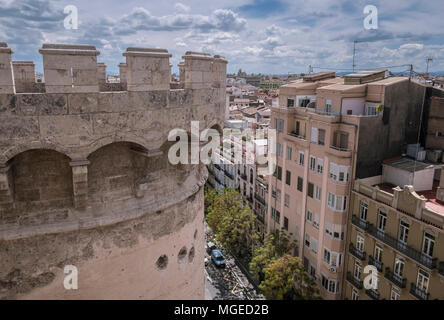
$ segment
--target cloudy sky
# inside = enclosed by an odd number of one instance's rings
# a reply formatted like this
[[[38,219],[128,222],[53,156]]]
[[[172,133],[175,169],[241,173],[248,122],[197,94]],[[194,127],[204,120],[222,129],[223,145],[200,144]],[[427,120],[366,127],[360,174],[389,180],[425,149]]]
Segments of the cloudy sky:
[[[231,73],[241,68],[248,72],[272,74],[285,74],[289,72],[307,72],[309,65],[321,68],[350,69],[352,65],[353,41],[357,39],[357,69],[399,65],[391,71],[404,71],[408,69],[404,64],[413,64],[416,71],[425,71],[427,57],[433,57],[430,71],[444,71],[444,0],[421,1],[417,0],[267,0],[192,0],[188,1],[138,0],[0,0],[0,41],[6,41],[15,52],[13,60],[33,60],[41,72],[41,57],[38,50],[43,43],[74,43],[95,45],[101,53],[98,60],[107,64],[109,73],[118,72],[117,64],[124,61],[122,53],[129,46],[155,47],[168,49],[173,55],[172,61],[175,72],[182,55],[190,50],[224,55],[229,61],[228,69]],[[77,30],[65,30],[64,25],[64,7],[72,4],[78,8],[79,24]],[[365,30],[363,22],[366,16],[363,11],[367,4],[375,5],[378,10],[378,30]]]

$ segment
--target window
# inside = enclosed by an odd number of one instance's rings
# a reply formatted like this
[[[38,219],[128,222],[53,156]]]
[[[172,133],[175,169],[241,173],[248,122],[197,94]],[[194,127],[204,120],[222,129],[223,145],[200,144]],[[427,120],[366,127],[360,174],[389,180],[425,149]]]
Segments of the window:
[[[377,261],[382,262],[382,257],[383,249],[380,247],[376,245],[375,248],[374,255],[374,259]]]
[[[291,184],[291,172],[287,170],[286,171],[286,184],[290,186]]]
[[[325,112],[327,113],[331,113],[332,109],[332,100],[330,99],[326,99],[325,102]]]
[[[288,146],[287,147],[287,155],[286,153],[287,158],[285,159],[290,160],[292,159],[292,148]]]
[[[312,265],[310,265],[309,272],[310,276],[315,279],[316,279],[316,268]]]
[[[254,170],[250,169],[250,184],[253,184],[254,174],[253,175],[253,171]]]
[[[324,255],[323,257],[324,261],[328,263],[329,265],[330,263],[330,251],[328,249],[324,248]]]
[[[313,226],[316,228],[320,227],[319,226],[319,215],[316,213],[314,213],[313,220]]]
[[[278,166],[277,167],[277,178],[278,180],[282,180],[282,167]]]
[[[334,280],[330,280],[323,275],[322,276],[322,285],[324,289],[331,293],[335,293],[339,292],[339,286],[338,281]]]
[[[306,232],[305,239],[305,245],[308,247],[310,247],[310,235],[307,233]]]
[[[285,194],[284,199],[284,205],[287,207],[289,207],[290,201],[290,196],[287,194]]]
[[[340,196],[333,194],[329,192],[328,195],[328,207],[333,210],[342,212],[346,210],[347,201],[347,197],[345,196]]]
[[[318,243],[317,239],[313,238],[310,240],[312,241],[311,244],[311,248],[314,253],[317,253]]]
[[[299,154],[299,165],[304,166],[304,152],[300,151]]]
[[[341,240],[345,239],[344,238],[344,233],[342,230],[342,225],[337,225],[332,223],[328,221],[326,221],[325,226],[325,231],[328,236],[334,239]]]
[[[360,219],[364,221],[366,221],[367,218],[368,204],[362,201],[360,203]]]
[[[315,195],[315,199],[319,201],[321,200],[321,188],[317,186],[316,185],[315,192],[316,190]]]
[[[279,224],[280,224],[280,212],[276,210],[274,209],[276,208],[272,208],[271,211],[271,217],[273,220]]]
[[[288,98],[287,101],[287,107],[289,108],[293,108],[294,106],[294,99],[292,99]]]
[[[313,127],[311,129],[311,142],[316,143],[317,143],[318,139],[318,129]]]
[[[283,133],[284,125],[284,120],[280,119],[275,119],[275,128],[278,132]]]
[[[358,234],[357,237],[357,244],[356,246],[359,251],[363,252],[364,250],[364,237],[362,237],[362,236]]]
[[[378,224],[377,229],[382,232],[386,231],[385,230],[387,218],[387,214],[381,211],[379,211],[378,216]]]
[[[306,106],[310,103],[310,99],[300,99],[299,102],[299,107],[304,107],[302,108],[308,107]]]
[[[307,210],[306,215],[306,220],[310,222],[314,221],[313,220],[313,213],[309,210]]]
[[[400,290],[398,288],[394,287],[392,287],[391,292],[390,300],[399,300],[400,298]]]
[[[394,270],[394,274],[402,278],[404,269],[404,260],[401,260],[403,259],[397,257],[395,260]]]
[[[308,196],[312,198],[313,198],[314,194],[314,185],[312,183],[308,183]]]
[[[281,191],[282,190],[278,189],[276,191],[276,200],[279,201],[281,200]]]
[[[298,191],[302,192],[303,190],[303,178],[299,177],[298,176],[297,189]]]
[[[273,185],[272,187],[272,197],[275,198],[276,198],[276,189]]]
[[[409,228],[409,224],[403,221],[400,221],[399,232],[399,241],[404,244],[407,244],[408,234]]]
[[[318,158],[317,165],[317,172],[320,174],[324,173],[323,172],[323,160],[322,158]]]
[[[435,237],[432,235],[426,232],[424,235],[423,248],[423,253],[428,256],[431,257],[433,256],[433,252],[435,241]]]
[[[318,144],[321,145],[325,145],[325,130],[323,129],[318,129]]]
[[[340,253],[335,252],[331,252],[330,266],[331,265],[333,267],[340,267],[342,262],[342,254]]]
[[[428,291],[429,281],[430,276],[429,273],[426,272],[421,269],[419,269],[418,272],[417,284],[416,285],[418,289],[423,291],[426,292]]]
[[[338,165],[332,162],[330,164],[330,168],[329,175],[330,179],[340,182],[348,182],[349,178],[349,166],[344,166]]]
[[[359,300],[359,295],[357,290],[353,288],[352,291],[352,300]]]
[[[283,155],[283,145],[279,143],[277,143],[277,155],[278,157],[282,157]]]
[[[312,156],[310,156],[310,163],[309,168],[311,171],[315,171],[316,163],[316,158]]]
[[[287,232],[288,230],[288,218],[286,217],[284,217],[284,228]]]
[[[361,276],[362,269],[361,264],[356,261],[354,266],[354,270],[353,275],[355,279],[360,280]]]

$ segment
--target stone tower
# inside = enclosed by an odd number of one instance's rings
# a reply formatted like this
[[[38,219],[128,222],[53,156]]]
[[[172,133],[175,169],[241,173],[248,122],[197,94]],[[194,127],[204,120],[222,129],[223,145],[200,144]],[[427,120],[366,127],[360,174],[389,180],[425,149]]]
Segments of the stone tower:
[[[11,50],[6,43],[0,43],[0,298],[25,299],[204,299],[204,274],[203,185],[208,175],[204,165],[171,165],[167,158],[169,146],[168,133],[176,127],[189,131],[191,121],[199,121],[201,131],[207,128],[222,128],[225,103],[226,61],[223,57],[188,51],[183,57],[180,89],[170,89],[171,72],[170,55],[165,49],[129,48],[125,51],[126,62],[120,65],[122,85],[106,84],[105,64],[97,62],[98,52],[94,46],[78,45],[44,44],[40,50],[43,57],[44,83],[33,87],[26,72],[34,66],[31,62],[15,63],[16,77],[20,76],[20,90],[16,90]],[[78,290],[66,290],[64,285],[66,266],[76,266],[78,273]]]

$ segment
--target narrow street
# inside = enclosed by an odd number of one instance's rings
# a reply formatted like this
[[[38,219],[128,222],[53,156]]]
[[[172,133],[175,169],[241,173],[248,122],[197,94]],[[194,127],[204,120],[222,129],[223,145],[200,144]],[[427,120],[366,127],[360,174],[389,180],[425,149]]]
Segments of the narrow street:
[[[253,286],[235,263],[234,259],[222,248],[218,247],[218,249],[222,251],[226,261],[226,268],[217,268],[212,262],[209,254],[207,254],[208,262],[205,268],[206,269],[205,276],[205,300],[264,300],[263,295],[257,294]],[[206,223],[205,224],[206,240],[209,241],[210,232],[211,232]]]

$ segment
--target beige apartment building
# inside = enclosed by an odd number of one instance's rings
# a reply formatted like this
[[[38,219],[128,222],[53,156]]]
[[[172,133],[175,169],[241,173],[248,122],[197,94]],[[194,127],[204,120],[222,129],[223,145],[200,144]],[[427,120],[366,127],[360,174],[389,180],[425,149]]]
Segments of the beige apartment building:
[[[444,170],[440,169],[441,165],[433,165],[400,157],[386,161],[383,165],[383,174],[355,181],[350,206],[350,210],[346,265],[346,282],[343,289],[345,298],[355,300],[383,299],[390,300],[407,300],[414,299],[421,300],[444,299],[444,196],[440,197],[436,191],[444,187]],[[377,268],[376,287],[365,286],[363,281],[369,275],[363,271],[368,264]],[[434,178],[440,178],[440,187]]]
[[[383,159],[400,154],[405,143],[416,139],[419,125],[421,102],[424,95],[424,88],[401,77],[386,77],[386,70],[355,73],[339,78],[333,73],[321,73],[308,75],[297,81],[282,86],[279,91],[279,106],[272,106],[271,127],[277,130],[277,145],[276,149],[277,167],[275,174],[269,177],[267,228],[268,232],[280,227],[293,234],[299,245],[297,254],[302,257],[306,268],[314,278],[318,280],[322,299],[342,299],[342,281],[345,276],[344,259],[346,248],[346,229],[352,182],[355,177],[363,178],[380,174],[379,168]]]

